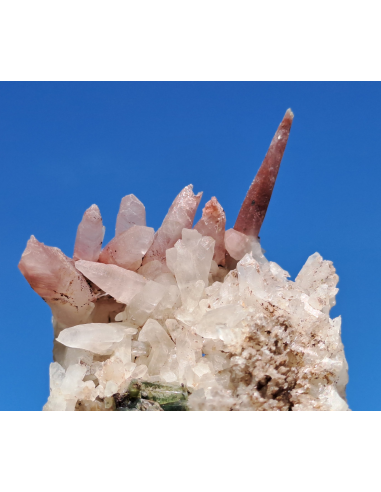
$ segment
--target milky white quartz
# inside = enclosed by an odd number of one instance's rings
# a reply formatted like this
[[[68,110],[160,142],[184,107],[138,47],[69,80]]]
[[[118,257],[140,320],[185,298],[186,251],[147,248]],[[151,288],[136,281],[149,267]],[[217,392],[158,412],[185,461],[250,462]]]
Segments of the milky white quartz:
[[[113,353],[112,347],[116,344],[122,341],[127,332],[133,334],[137,333],[137,328],[125,328],[125,326],[119,323],[90,323],[88,324],[80,325],[64,329],[57,338],[59,342],[68,347],[81,349],[102,355]]]
[[[145,323],[158,304],[162,301],[168,290],[168,288],[157,282],[150,280],[144,285],[142,290],[134,296],[130,303],[129,303],[127,312],[130,319],[135,323],[141,326]]]
[[[173,249],[167,250],[167,264],[176,277],[177,284],[179,288],[183,305],[187,307],[196,306],[201,297],[204,289],[208,284],[209,273],[214,252],[215,241],[211,237],[203,236],[195,230],[184,229],[182,240],[178,241]]]

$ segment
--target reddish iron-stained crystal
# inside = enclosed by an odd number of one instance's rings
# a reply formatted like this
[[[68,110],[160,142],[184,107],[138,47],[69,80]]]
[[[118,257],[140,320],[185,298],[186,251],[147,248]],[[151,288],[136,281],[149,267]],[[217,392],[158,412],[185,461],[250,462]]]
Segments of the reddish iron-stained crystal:
[[[84,276],[76,269],[72,260],[56,247],[48,247],[39,241],[32,235],[18,265],[20,270],[34,291],[42,297],[50,307],[56,320],[61,326],[68,327],[87,322],[94,306],[94,296]]]
[[[222,207],[219,203],[216,197],[212,197],[210,201],[207,202],[203,210],[202,217],[194,227],[194,229],[204,236],[209,236],[215,239],[214,257],[213,258],[218,265],[225,265],[225,246],[224,242],[225,234],[226,216]]]
[[[234,229],[249,236],[258,236],[261,227],[269,204],[281,162],[290,131],[294,115],[290,109],[288,109],[273,138],[267,153],[261,166],[254,180],[251,185],[243,203],[234,226]]]

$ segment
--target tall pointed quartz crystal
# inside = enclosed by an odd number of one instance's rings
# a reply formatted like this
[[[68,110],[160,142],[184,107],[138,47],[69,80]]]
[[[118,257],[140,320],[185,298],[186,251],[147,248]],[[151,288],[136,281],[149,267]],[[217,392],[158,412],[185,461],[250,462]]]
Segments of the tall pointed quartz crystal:
[[[257,237],[264,219],[271,197],[279,169],[290,131],[294,115],[290,109],[288,109],[273,138],[267,153],[261,166],[254,180],[251,185],[243,203],[234,226],[234,229],[247,235]]]
[[[132,227],[133,225],[144,226],[146,225],[146,213],[145,208],[142,202],[135,196],[135,195],[131,194],[124,197],[121,202],[119,212],[117,217],[115,234],[116,236]]]
[[[136,271],[141,265],[143,257],[153,242],[154,234],[154,229],[149,227],[133,225],[132,227],[124,231],[118,235],[107,244],[101,253],[98,262],[110,264],[115,264],[121,267],[129,270]]]
[[[86,322],[94,306],[92,302],[94,297],[86,280],[83,276],[75,267],[73,262],[56,247],[49,247],[38,241],[35,237],[31,236],[19,263],[19,269],[31,286],[49,305],[55,318],[61,326],[68,327]]]
[[[219,203],[216,197],[212,197],[210,201],[207,202],[203,210],[203,213],[201,218],[195,226],[194,229],[198,231],[201,235],[212,237],[215,241],[214,257],[213,258],[217,265],[225,265],[225,247],[224,240],[225,234],[226,216],[222,207]]]
[[[77,260],[81,259],[91,261],[97,261],[101,250],[105,229],[102,223],[102,218],[98,206],[94,204],[85,211],[83,218],[78,227],[74,250],[73,260]]]
[[[201,192],[194,196],[193,189],[193,185],[188,185],[178,195],[171,206],[161,226],[155,235],[153,243],[143,259],[143,265],[154,260],[158,260],[163,263],[166,261],[166,250],[173,247],[177,240],[181,238],[183,228],[191,229],[192,227],[195,215],[203,193]]]

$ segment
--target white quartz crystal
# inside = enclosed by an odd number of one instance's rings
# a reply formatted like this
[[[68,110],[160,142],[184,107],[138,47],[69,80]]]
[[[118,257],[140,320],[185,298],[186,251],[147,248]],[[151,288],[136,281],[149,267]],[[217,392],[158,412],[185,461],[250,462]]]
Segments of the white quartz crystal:
[[[138,331],[134,328],[126,328],[122,323],[90,323],[88,324],[80,325],[65,329],[61,331],[57,339],[59,342],[68,347],[82,349],[103,355],[112,353],[112,349],[114,345],[122,341],[124,336],[128,333],[133,335]]]
[[[128,306],[128,316],[133,322],[141,326],[146,322],[150,315],[166,294],[168,288],[154,281],[150,280],[147,283],[139,293],[135,295]]]
[[[215,240],[209,237],[204,237],[195,230],[183,229],[182,240],[177,241],[174,248],[167,251],[167,264],[175,276],[181,295],[182,302],[184,307],[195,307],[201,298],[204,288],[208,286],[208,281],[209,273],[214,252],[214,248]]]

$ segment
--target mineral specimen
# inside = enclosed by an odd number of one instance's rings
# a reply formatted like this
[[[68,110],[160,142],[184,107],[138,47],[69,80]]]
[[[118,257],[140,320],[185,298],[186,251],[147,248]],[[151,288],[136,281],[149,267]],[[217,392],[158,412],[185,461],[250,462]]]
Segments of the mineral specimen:
[[[50,375],[50,395],[44,410],[111,411],[261,410],[348,410],[345,393],[348,376],[341,335],[341,318],[329,318],[330,308],[335,305],[338,277],[332,264],[316,253],[309,258],[294,281],[289,280],[289,274],[264,256],[258,236],[271,196],[291,127],[293,113],[288,110],[272,141],[262,165],[247,194],[233,229],[225,230],[226,219],[224,210],[215,197],[206,203],[201,219],[192,229],[194,219],[202,194],[194,195],[191,185],[185,187],[176,198],[158,231],[147,227],[144,205],[132,194],[123,198],[117,220],[115,238],[101,251],[104,230],[99,209],[94,204],[86,211],[77,233],[73,261],[58,249],[42,245],[32,235],[18,267],[33,288],[52,308],[55,339]]]

